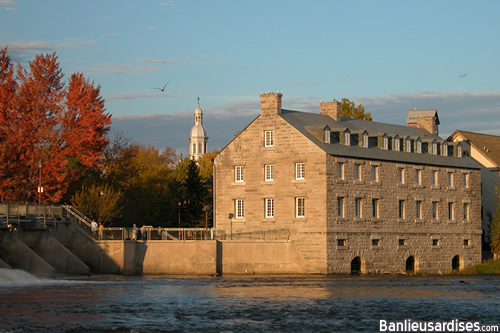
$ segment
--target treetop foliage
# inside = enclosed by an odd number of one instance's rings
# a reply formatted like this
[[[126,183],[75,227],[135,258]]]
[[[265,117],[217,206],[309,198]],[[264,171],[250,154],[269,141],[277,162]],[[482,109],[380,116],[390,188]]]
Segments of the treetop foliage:
[[[345,118],[349,118],[356,119],[372,121],[372,117],[370,112],[365,112],[364,105],[360,104],[356,107],[354,102],[353,102],[346,98],[341,99],[341,116]]]
[[[0,201],[37,202],[39,186],[43,187],[41,198],[42,203],[57,203],[64,199],[70,186],[79,180],[81,174],[91,168],[100,168],[104,149],[109,141],[106,137],[111,121],[111,115],[105,112],[104,102],[100,94],[100,87],[85,79],[82,74],[77,73],[70,76],[68,87],[65,86],[64,75],[59,65],[57,54],[36,55],[34,60],[29,62],[29,68],[25,69],[19,63],[14,77],[14,66],[11,62],[5,47],[0,52]]]

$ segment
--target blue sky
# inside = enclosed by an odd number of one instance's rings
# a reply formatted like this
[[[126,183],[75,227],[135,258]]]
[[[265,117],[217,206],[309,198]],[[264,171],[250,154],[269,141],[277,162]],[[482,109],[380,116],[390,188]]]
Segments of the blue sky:
[[[138,143],[163,148],[169,145],[185,155],[188,149],[188,137],[198,96],[204,113],[204,122],[209,135],[209,149],[220,149],[240,130],[258,115],[261,91],[283,91],[283,108],[319,113],[319,101],[346,98],[363,105],[375,120],[404,125],[408,109],[437,108],[441,122],[440,133],[444,138],[457,129],[500,135],[500,86],[500,36],[500,1],[292,1],[179,1],[134,1],[0,0],[0,47],[8,46],[10,57],[25,66],[38,53],[56,52],[66,77],[75,72],[81,72],[101,87],[107,109],[113,116],[112,132],[118,132]],[[170,81],[164,93],[152,87],[160,87]]]

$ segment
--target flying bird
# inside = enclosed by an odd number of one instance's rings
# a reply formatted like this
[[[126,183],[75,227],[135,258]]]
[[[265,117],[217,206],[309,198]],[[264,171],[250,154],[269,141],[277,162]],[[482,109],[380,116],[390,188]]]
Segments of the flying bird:
[[[469,74],[467,73],[466,73],[462,75],[461,74],[460,78],[464,78]]]
[[[169,83],[171,81],[169,81],[162,87],[164,88],[155,87],[152,89],[158,89],[162,92],[164,92],[165,88]]]

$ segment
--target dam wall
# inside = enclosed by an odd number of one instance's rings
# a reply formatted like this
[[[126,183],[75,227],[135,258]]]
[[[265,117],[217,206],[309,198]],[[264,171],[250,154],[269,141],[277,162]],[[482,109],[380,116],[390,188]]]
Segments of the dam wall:
[[[183,275],[245,274],[302,274],[306,272],[304,260],[291,241],[242,241],[230,240],[224,241],[208,240],[164,241],[166,240],[138,241],[127,240],[125,241],[99,241],[98,244],[105,254],[106,259],[103,263],[101,268],[102,272],[109,272],[118,266],[121,273],[127,275],[135,274],[152,275],[161,275],[166,274]]]
[[[292,241],[286,240],[96,240],[72,223],[60,223],[50,229],[34,230],[0,231],[0,267],[22,269],[40,277],[53,277],[57,274],[86,274],[95,273],[137,275],[210,275],[233,274],[307,274],[306,263]]]

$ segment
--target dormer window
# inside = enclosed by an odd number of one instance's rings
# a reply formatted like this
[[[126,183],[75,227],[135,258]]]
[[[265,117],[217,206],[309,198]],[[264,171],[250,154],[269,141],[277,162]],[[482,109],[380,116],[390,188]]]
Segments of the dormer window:
[[[433,155],[437,155],[438,153],[438,146],[436,141],[433,141],[432,144],[432,153]]]
[[[457,157],[461,158],[462,156],[462,147],[459,143],[457,146]]]
[[[405,151],[407,152],[411,152],[411,141],[408,137],[405,141]]]
[[[400,151],[400,140],[398,136],[394,137],[394,151]]]
[[[363,133],[362,138],[362,147],[364,148],[368,148],[368,144],[369,140],[368,135],[365,131],[365,133]]]
[[[330,129],[328,126],[324,128],[323,133],[323,142],[327,144],[330,144]]]
[[[442,146],[442,150],[441,152],[443,156],[448,156],[448,144],[444,143]]]
[[[388,145],[389,140],[387,136],[383,136],[382,139],[382,149],[384,150],[388,150],[388,147],[389,143]]]
[[[422,153],[422,143],[420,139],[418,138],[415,143],[416,147],[415,148],[416,153]]]
[[[349,131],[345,131],[344,134],[344,145],[349,146],[350,146],[350,133]]]

